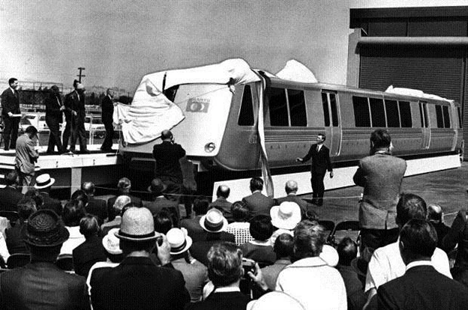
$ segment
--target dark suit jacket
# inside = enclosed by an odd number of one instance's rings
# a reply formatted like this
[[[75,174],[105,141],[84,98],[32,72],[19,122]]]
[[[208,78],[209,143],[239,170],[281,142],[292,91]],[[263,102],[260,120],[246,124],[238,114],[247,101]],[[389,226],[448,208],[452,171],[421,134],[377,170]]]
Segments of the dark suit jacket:
[[[50,197],[49,193],[45,192],[40,192],[40,193],[43,198],[44,202],[42,209],[50,209],[54,211],[59,215],[63,214],[62,213],[63,208],[61,203],[60,200]]]
[[[404,275],[389,282],[379,287],[377,297],[378,309],[407,309],[416,310],[420,309],[429,310],[433,309],[435,310],[446,309],[448,310],[467,309],[468,301],[468,289],[461,284],[439,273],[431,266],[416,266],[407,270]]]
[[[13,113],[14,114],[19,114],[20,112],[19,92],[16,90],[14,94],[10,87],[9,87],[2,93],[1,97],[2,113],[3,116],[7,116],[9,112]]]
[[[183,180],[183,176],[179,160],[185,156],[186,154],[185,150],[178,144],[164,141],[160,144],[154,145],[153,150],[153,156],[156,161],[156,175],[159,177],[170,177],[173,182],[180,184],[182,184]]]
[[[246,295],[240,292],[224,292],[216,293],[216,291],[205,300],[200,302],[190,304],[187,308],[187,310],[220,310],[218,309],[227,310],[244,310],[251,299]]]
[[[235,243],[235,235],[226,232],[216,233],[209,233],[205,232],[204,236],[202,236],[202,240],[198,241],[194,241],[191,248],[190,247],[190,252],[194,258],[201,262],[206,266],[208,266],[207,254],[212,245],[217,244],[215,243],[226,242],[224,241]]]
[[[167,208],[170,212],[174,212],[174,213],[180,220],[179,206],[177,201],[166,199],[168,198],[162,197],[156,197],[154,201],[150,201],[146,202],[143,203],[143,206],[150,210],[153,215],[153,216],[160,212],[163,208]]]
[[[0,189],[0,210],[5,211],[17,211],[17,204],[24,196],[21,192],[14,188],[9,186]]]
[[[89,301],[85,279],[80,276],[66,273],[53,264],[44,262],[34,262],[22,267],[0,274],[0,309],[89,309]]]
[[[271,198],[264,195],[260,192],[255,192],[251,195],[243,198],[242,201],[247,204],[247,206],[249,209],[252,217],[259,214],[270,215],[270,209],[275,205],[275,201]]]
[[[227,200],[227,199],[223,197],[219,197],[209,205],[209,209],[214,208],[218,209],[219,210],[223,213],[223,216],[227,219],[229,223],[233,222],[233,220],[231,210],[232,203]]]
[[[93,271],[91,279],[91,297],[94,310],[105,309],[152,309],[183,310],[185,303],[190,301],[189,295],[184,286],[185,282],[183,276],[179,271],[169,268],[156,266],[149,258],[143,257],[126,257],[120,265],[114,268],[100,268]]]
[[[311,169],[312,174],[325,174],[326,170],[332,171],[332,167],[329,155],[329,149],[323,144],[319,152],[317,150],[317,144],[313,144],[310,148],[306,156],[303,158],[303,162],[307,162],[307,161],[312,158]]]
[[[99,225],[102,225],[104,221],[108,216],[107,211],[108,213],[107,208],[106,201],[101,199],[98,199],[93,196],[89,196],[88,199],[88,203],[86,207],[86,212],[89,213],[98,217]]]
[[[61,98],[53,93],[50,93],[48,97],[47,97],[45,101],[46,109],[46,119],[48,122],[55,123],[62,123],[62,111],[60,110],[62,102]]]
[[[26,246],[24,240],[26,233],[26,223],[18,223],[14,226],[5,230],[5,237],[8,250],[10,254],[21,253],[29,253],[29,249]]]
[[[102,239],[96,236],[92,236],[73,250],[73,261],[75,273],[82,276],[87,277],[90,269],[96,262],[103,261],[107,260],[106,252],[102,244]]]
[[[115,201],[120,195],[112,197],[110,197],[107,201],[107,205],[108,221],[112,221],[115,217],[117,214],[114,213],[114,209],[113,204],[114,206]],[[142,200],[138,197],[137,197],[130,195],[126,195],[129,196],[131,198],[131,202],[136,204],[137,206],[142,207],[143,207]]]
[[[310,215],[314,215],[318,219],[318,215],[314,209],[315,208],[313,204],[309,203],[306,201],[295,195],[288,195],[288,196],[276,199],[276,205],[280,205],[283,202],[294,202],[299,205],[300,209],[301,207],[301,212],[303,219],[307,212],[308,210]]]
[[[359,279],[357,273],[352,266],[339,265],[336,268],[340,273],[344,281],[346,292],[347,298],[348,310],[361,310],[364,306],[367,300],[364,290],[363,283]]]
[[[186,228],[189,236],[191,237],[194,242],[204,240],[206,232],[200,225],[199,222],[202,216],[203,215],[198,215],[194,217],[196,218],[190,219],[185,219],[181,220],[180,225],[180,227]]]
[[[107,94],[103,99],[101,104],[102,114],[102,122],[105,124],[110,123],[111,125],[113,121],[113,117],[114,107],[113,102]]]

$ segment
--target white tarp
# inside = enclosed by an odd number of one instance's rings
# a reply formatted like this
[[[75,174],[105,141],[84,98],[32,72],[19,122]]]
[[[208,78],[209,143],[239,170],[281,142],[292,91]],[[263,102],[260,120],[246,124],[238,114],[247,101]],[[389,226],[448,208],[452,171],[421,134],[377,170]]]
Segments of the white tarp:
[[[426,98],[428,99],[441,100],[452,102],[453,100],[441,97],[437,95],[424,93],[423,91],[415,89],[405,88],[394,88],[393,85],[389,86],[385,92],[411,96]]]
[[[301,63],[296,60],[289,60],[286,64],[284,68],[276,74],[277,77],[285,80],[289,80],[298,82],[309,83],[316,83],[318,82],[315,76],[311,70]]]

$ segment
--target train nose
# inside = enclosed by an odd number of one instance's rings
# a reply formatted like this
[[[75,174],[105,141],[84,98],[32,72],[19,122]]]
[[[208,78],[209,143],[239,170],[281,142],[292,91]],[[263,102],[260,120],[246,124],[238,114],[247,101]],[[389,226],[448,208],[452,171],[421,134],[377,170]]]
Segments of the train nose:
[[[213,152],[216,148],[216,147],[215,143],[211,142],[209,143],[207,143],[204,148],[205,150],[205,152],[209,153]]]

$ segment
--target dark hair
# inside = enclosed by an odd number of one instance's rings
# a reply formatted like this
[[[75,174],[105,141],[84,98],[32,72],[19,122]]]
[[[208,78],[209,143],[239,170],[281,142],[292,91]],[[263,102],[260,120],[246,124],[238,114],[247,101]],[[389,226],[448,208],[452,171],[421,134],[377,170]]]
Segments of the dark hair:
[[[403,226],[400,232],[400,241],[404,247],[403,251],[405,255],[407,255],[409,259],[414,260],[420,258],[430,258],[433,254],[437,245],[437,234],[435,229],[430,223],[425,220],[421,219],[412,219]]]
[[[84,182],[81,187],[81,190],[87,195],[93,194],[95,191],[95,186],[93,182]]]
[[[425,220],[426,218],[427,209],[425,201],[419,196],[414,194],[408,193],[402,193],[398,202],[397,207],[397,215],[396,219],[399,225],[402,226],[406,224],[409,220],[414,219],[420,219]]]
[[[220,185],[217,190],[217,194],[216,192],[217,197],[219,197],[228,198],[230,194],[230,188],[228,186],[224,185]]]
[[[350,266],[352,260],[356,258],[357,256],[357,246],[355,242],[350,238],[348,237],[344,237],[340,242],[337,247],[337,251],[339,256],[339,264],[346,266]]]
[[[8,172],[5,178],[6,185],[12,185],[17,184],[18,180],[18,173],[14,170],[12,170]]]
[[[382,148],[386,148],[390,146],[391,142],[391,138],[387,131],[383,129],[378,129],[373,132],[372,132],[370,137],[371,145],[371,147],[373,143],[373,148],[375,149]]]
[[[253,192],[257,190],[261,191],[262,189],[263,191],[263,184],[264,184],[263,180],[259,177],[255,177],[250,180],[250,190]]]
[[[28,197],[23,197],[17,204],[17,211],[20,219],[24,221],[28,219],[30,215],[36,211],[36,203],[33,199]]]
[[[287,233],[283,233],[276,238],[274,245],[274,252],[276,253],[277,259],[279,259],[285,257],[291,257],[293,254],[293,248],[294,244],[293,239],[294,241],[293,236]]]
[[[77,226],[80,224],[80,220],[85,216],[85,211],[83,207],[81,205],[78,200],[69,200],[65,205],[62,212],[62,218],[64,222],[65,225],[69,227]]]
[[[171,215],[165,210],[163,210],[159,212],[154,216],[154,230],[160,233],[167,234],[168,231],[172,228],[173,228],[173,221]]]
[[[221,242],[213,245],[207,253],[208,263],[208,274],[209,278],[213,283],[215,287],[221,287],[229,285],[239,280],[243,273],[242,266],[242,252],[240,248],[233,243],[227,242]]]
[[[24,195],[24,197],[33,199],[35,202],[35,204],[36,208],[41,209],[41,208],[43,205],[44,201],[43,197],[40,193],[39,190],[34,188],[30,188]]]
[[[254,239],[264,241],[269,239],[272,235],[274,231],[274,228],[271,222],[271,217],[267,215],[263,215],[261,214],[253,217],[250,221],[250,226],[249,230],[251,235]]]
[[[85,206],[88,202],[88,197],[84,191],[80,189],[79,189],[74,192],[73,193],[71,197],[72,200],[81,200]]]
[[[196,198],[193,203],[193,208],[194,212],[198,215],[203,215],[207,213],[209,202],[207,199],[203,198]]]
[[[316,136],[322,136],[323,140],[325,141],[326,140],[326,136],[325,133],[320,133]]]
[[[13,84],[16,80],[17,81],[19,80],[15,78],[10,78],[9,81],[9,85]]]
[[[442,220],[442,208],[438,205],[434,205],[432,204],[427,207],[427,219],[432,222],[436,223],[440,223]]]
[[[25,130],[25,133],[29,134],[33,136],[37,135],[38,131],[36,128],[37,127],[35,127],[31,125],[32,126],[28,126]]]
[[[79,226],[80,224],[80,233],[86,237],[84,238],[88,238],[92,236],[97,234],[99,230],[99,226],[97,218],[93,215],[89,214],[86,214],[80,221]]]
[[[322,250],[323,246],[325,242],[324,233],[324,228],[315,221],[304,220],[304,221],[299,222],[294,231],[294,251],[293,260],[295,261],[303,258],[319,256]]]
[[[243,222],[248,220],[250,216],[250,211],[246,204],[244,202],[240,201],[235,201],[231,206],[231,211],[233,219],[236,222]]]

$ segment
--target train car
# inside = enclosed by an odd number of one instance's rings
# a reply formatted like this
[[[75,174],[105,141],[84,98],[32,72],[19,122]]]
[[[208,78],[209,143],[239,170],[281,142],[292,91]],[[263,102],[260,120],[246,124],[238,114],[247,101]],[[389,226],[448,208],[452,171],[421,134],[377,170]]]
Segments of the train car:
[[[356,161],[369,153],[369,135],[376,128],[385,128],[391,133],[395,156],[431,156],[435,154],[459,153],[463,148],[460,105],[453,101],[433,96],[419,96],[360,89],[337,85],[297,82],[270,76],[267,80],[267,88],[262,91],[261,80],[246,83],[226,84],[199,82],[173,85],[163,93],[183,112],[185,118],[172,128],[177,143],[181,144],[187,152],[187,156],[196,166],[198,171],[223,171],[222,175],[228,176],[228,171],[247,172],[259,171],[261,149],[258,121],[262,118],[265,148],[270,169],[281,172],[307,170],[309,166],[294,162],[295,157],[304,156],[319,133],[325,133],[327,137],[325,144],[329,147],[332,160],[335,164]],[[120,150],[132,166],[152,167],[147,163],[152,157],[153,144],[160,143],[160,138],[143,143],[122,143]]]

